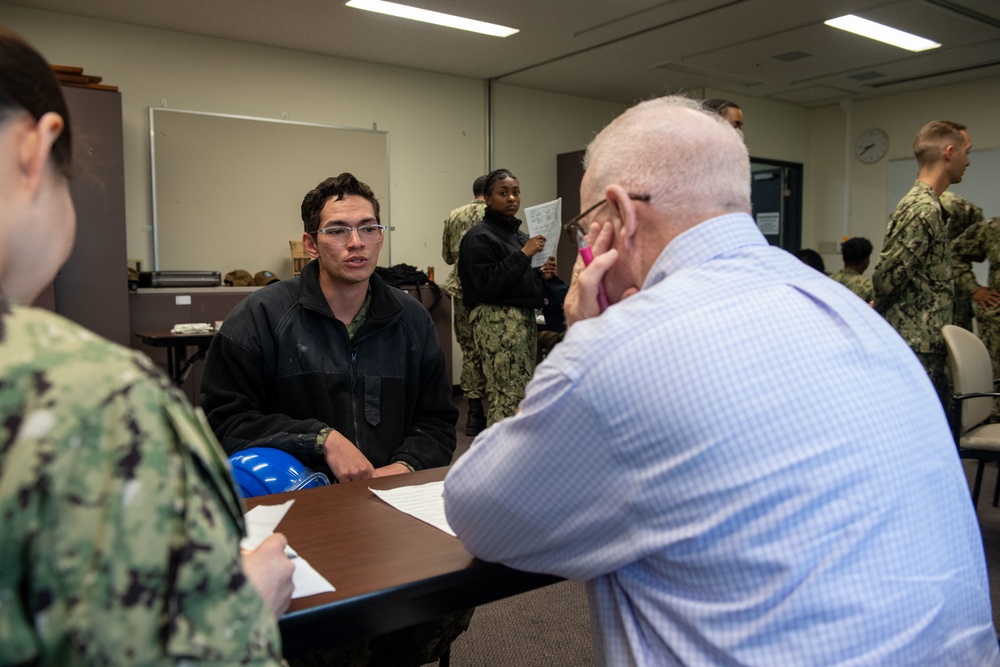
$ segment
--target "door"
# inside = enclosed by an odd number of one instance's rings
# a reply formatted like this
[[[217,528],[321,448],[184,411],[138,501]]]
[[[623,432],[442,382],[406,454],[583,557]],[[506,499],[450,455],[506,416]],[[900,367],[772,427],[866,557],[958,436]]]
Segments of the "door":
[[[802,180],[802,164],[751,158],[751,191],[752,215],[768,242],[791,252],[799,251],[801,242]]]

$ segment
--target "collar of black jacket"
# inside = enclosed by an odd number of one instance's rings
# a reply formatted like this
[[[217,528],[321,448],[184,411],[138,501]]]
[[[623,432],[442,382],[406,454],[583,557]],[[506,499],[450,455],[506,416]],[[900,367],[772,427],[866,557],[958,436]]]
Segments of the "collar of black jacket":
[[[506,216],[498,213],[487,207],[484,216],[485,221],[499,226],[506,230],[513,231],[517,230],[521,224],[521,220],[513,216]]]
[[[374,326],[378,328],[398,315],[402,308],[391,288],[385,284],[381,277],[374,273],[368,278],[372,294],[372,301],[368,316],[364,324],[355,335],[356,339]],[[325,314],[332,318],[334,314],[322,292],[319,282],[320,261],[313,261],[306,265],[299,276],[300,284],[300,295],[299,300],[303,307]]]

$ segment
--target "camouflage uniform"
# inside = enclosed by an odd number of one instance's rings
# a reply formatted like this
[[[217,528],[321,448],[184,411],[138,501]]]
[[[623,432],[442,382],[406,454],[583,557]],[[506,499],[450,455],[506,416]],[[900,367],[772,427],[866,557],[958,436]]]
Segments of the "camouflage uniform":
[[[971,225],[953,241],[952,248],[956,293],[972,301],[972,308],[977,321],[979,336],[990,352],[995,376],[1000,372],[1000,308],[985,309],[977,302],[971,300],[971,294],[980,286],[972,271],[971,262],[989,261],[988,287],[1000,291],[1000,218],[992,218]],[[1000,407],[995,402],[994,417],[1000,417]]]
[[[983,214],[982,209],[947,189],[940,197],[941,204],[947,214],[947,225],[949,238],[953,241],[972,225],[983,220]],[[972,331],[973,305],[971,293],[960,288],[958,280],[958,275],[956,272],[956,290],[953,323]]]
[[[474,342],[469,310],[463,302],[461,287],[457,266],[460,244],[463,236],[473,225],[481,220],[486,208],[485,201],[476,200],[468,204],[453,210],[445,221],[442,242],[442,255],[446,263],[454,266],[444,284],[444,289],[452,296],[453,316],[456,338],[462,352],[463,359],[460,383],[465,398],[484,398],[486,390],[486,382],[481,358]]]
[[[0,526],[0,664],[79,665],[175,665],[178,661],[265,665],[280,665],[280,641],[274,617],[244,575],[238,545],[244,529],[240,505],[221,450],[204,421],[147,358],[106,341],[76,325],[46,311],[10,305],[0,293]]]
[[[832,279],[844,285],[866,302],[871,302],[874,297],[874,289],[871,280],[852,270],[845,268],[831,276]]]
[[[487,424],[491,425],[517,413],[520,402],[524,398],[525,388],[534,373],[537,347],[537,329],[535,309],[487,304],[479,304],[472,309],[471,316],[476,344],[482,354],[489,398]]]
[[[940,328],[953,320],[954,287],[949,239],[940,204],[931,186],[918,180],[907,194],[901,199],[889,221],[882,251],[872,279],[875,292],[874,306],[898,332],[920,359],[946,407],[948,390],[945,375],[946,353]]]

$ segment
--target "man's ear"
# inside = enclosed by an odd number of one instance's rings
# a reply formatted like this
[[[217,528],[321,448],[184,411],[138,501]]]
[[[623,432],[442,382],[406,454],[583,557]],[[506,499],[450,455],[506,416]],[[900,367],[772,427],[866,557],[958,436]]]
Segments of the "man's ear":
[[[42,179],[52,147],[64,128],[64,120],[59,114],[52,112],[46,113],[22,135],[19,147],[19,165],[28,187],[33,191],[37,190]]]
[[[304,232],[302,237],[303,247],[307,254],[314,259],[319,257],[319,252],[317,244],[316,236],[308,233]]]
[[[627,250],[631,249],[638,226],[638,220],[634,202],[629,196],[628,192],[622,186],[613,184],[607,187],[605,194],[609,207],[613,207],[620,224],[616,230],[616,235],[622,240],[623,248]]]

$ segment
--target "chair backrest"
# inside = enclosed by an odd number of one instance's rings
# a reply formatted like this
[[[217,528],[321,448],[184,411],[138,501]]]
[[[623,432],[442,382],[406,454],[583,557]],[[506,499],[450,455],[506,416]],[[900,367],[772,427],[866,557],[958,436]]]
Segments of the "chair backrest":
[[[313,260],[304,249],[303,243],[301,239],[289,240],[293,272],[293,277],[299,275],[306,264]]]
[[[964,328],[952,325],[945,325],[942,330],[948,353],[948,362],[955,394],[962,394],[994,391],[992,361],[988,350],[977,336]],[[964,432],[986,420],[990,416],[993,406],[993,398],[984,398],[963,400],[960,409],[961,419],[960,432]]]

